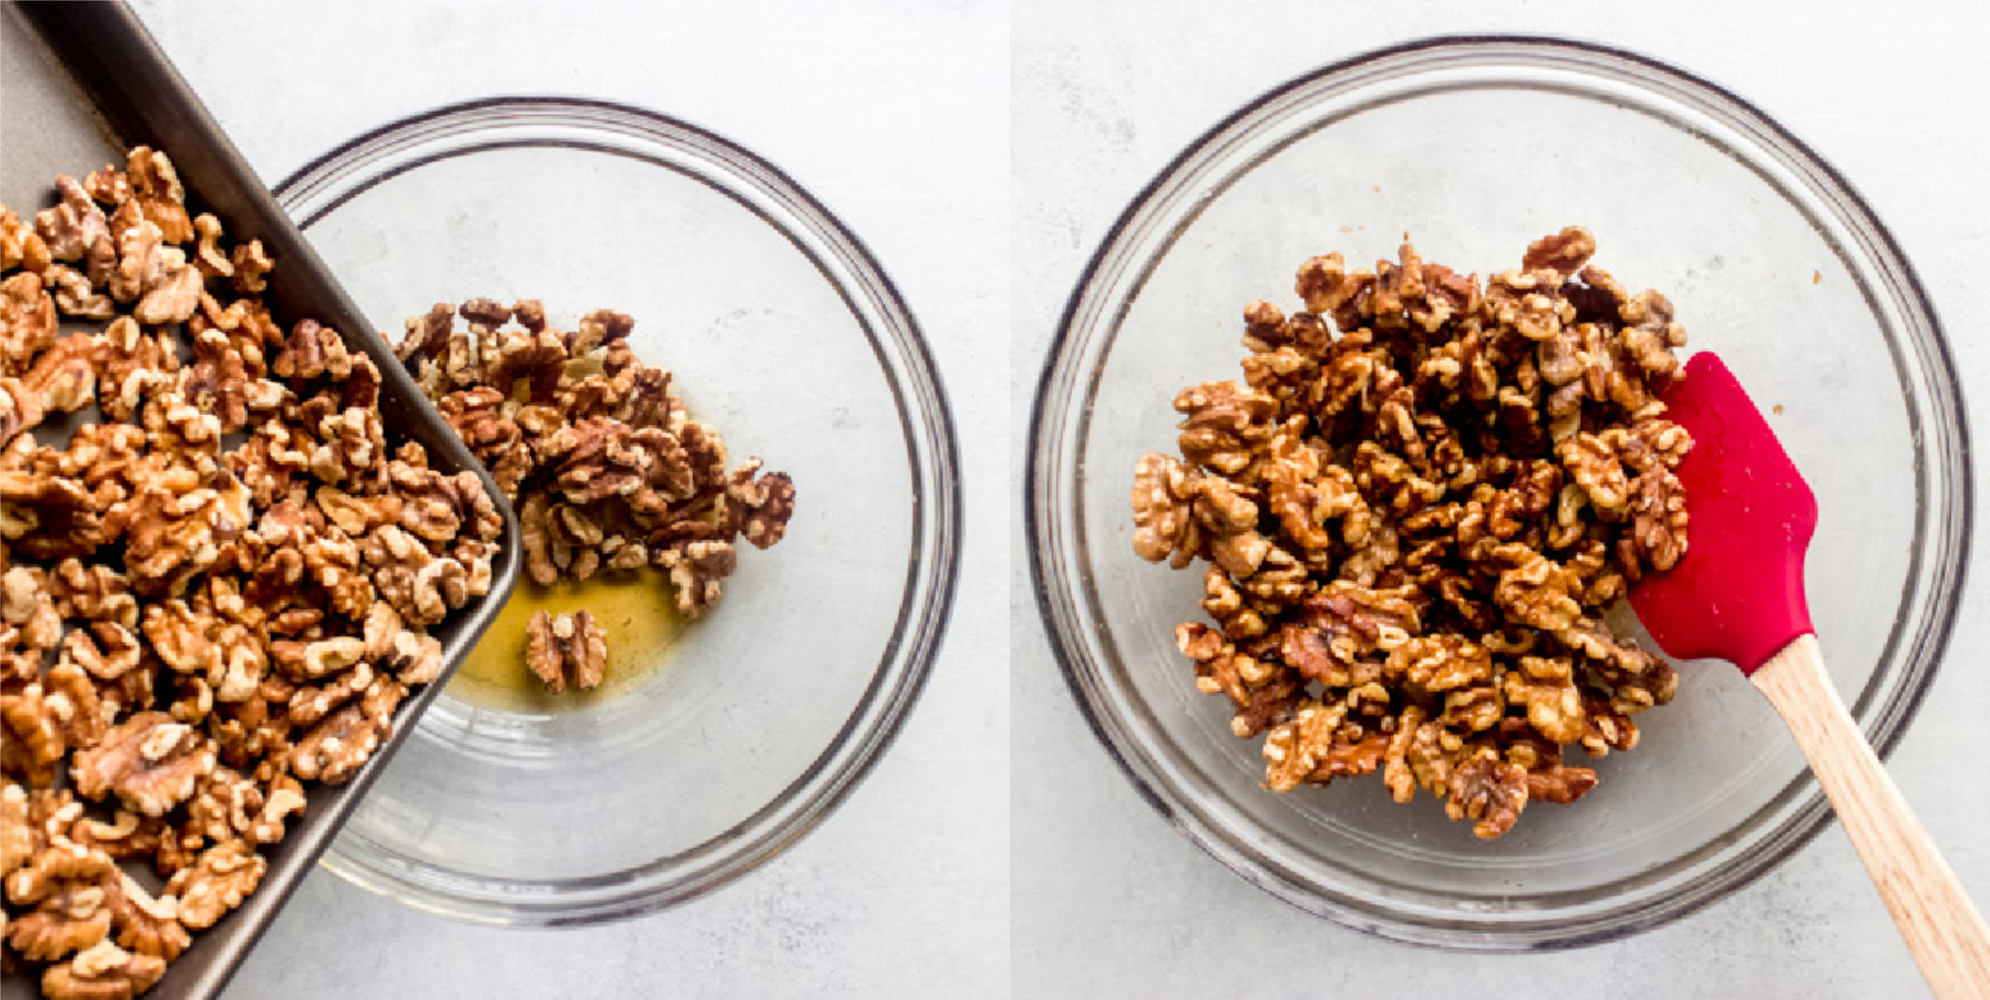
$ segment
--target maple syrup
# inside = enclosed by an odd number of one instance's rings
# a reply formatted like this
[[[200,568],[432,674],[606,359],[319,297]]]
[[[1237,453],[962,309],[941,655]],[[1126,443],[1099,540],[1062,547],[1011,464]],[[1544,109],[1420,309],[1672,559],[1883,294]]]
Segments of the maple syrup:
[[[508,711],[547,712],[589,704],[640,686],[669,659],[669,650],[688,622],[677,608],[666,572],[647,568],[633,573],[602,574],[581,582],[562,581],[547,587],[522,578],[508,600],[447,686],[447,695],[478,707]],[[534,612],[542,610],[554,615],[589,610],[605,634],[608,650],[604,681],[593,691],[570,688],[556,695],[526,668],[527,625]]]

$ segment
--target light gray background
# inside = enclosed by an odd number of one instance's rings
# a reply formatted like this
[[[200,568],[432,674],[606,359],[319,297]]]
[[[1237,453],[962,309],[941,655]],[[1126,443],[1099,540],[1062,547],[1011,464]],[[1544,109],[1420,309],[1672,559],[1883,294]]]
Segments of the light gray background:
[[[1953,340],[1971,404],[1990,405],[1990,348],[1975,326],[1990,289],[1990,205],[1974,195],[1990,144],[1990,69],[1978,52],[1990,20],[1974,5],[1871,5],[1855,15],[1824,4],[1642,3],[1070,3],[1018,0],[1013,25],[1013,133],[1014,475],[1023,468],[1028,405],[1045,348],[1075,279],[1119,212],[1176,153],[1249,99],[1321,64],[1426,34],[1489,31],[1560,33],[1638,50],[1723,84],[1778,119],[1842,171],[1892,227],[1930,290]],[[1178,836],[1140,799],[1085,726],[1041,637],[1022,540],[1012,541],[1012,686],[1013,986],[1017,997],[1479,996],[1886,998],[1924,996],[1927,990],[1843,834],[1834,824],[1802,853],[1735,897],[1683,921],[1618,943],[1550,955],[1499,957],[1442,953],[1391,944],[1312,919],[1250,887]],[[1890,765],[1897,782],[1976,899],[1990,904],[1990,786],[1972,772],[1990,748],[1983,707],[1990,701],[1990,628],[1980,586],[1973,588],[1940,679]]]
[[[1963,3],[1830,14],[1817,5],[1489,3],[1020,3],[1004,4],[768,4],[643,7],[140,5],[140,12],[264,177],[273,182],[341,140],[415,110],[491,93],[554,92],[643,103],[717,130],[783,166],[868,242],[929,331],[965,445],[969,531],[959,608],[932,683],[891,754],[824,826],[739,886],[651,918],[586,931],[524,932],[472,928],[418,914],[321,874],[310,879],[239,976],[229,997],[836,996],[1202,997],[1260,993],[1372,996],[1434,990],[1492,997],[1913,997],[1926,992],[1842,835],[1834,829],[1757,885],[1690,919],[1618,944],[1546,956],[1491,958],[1401,948],[1313,920],[1249,888],[1170,831],[1138,798],[1083,724],[1042,641],[1021,541],[1012,538],[1027,411],[1043,349],[1080,267],[1125,203],[1183,146],[1247,99],[1323,62],[1423,34],[1477,30],[1552,31],[1628,46],[1719,81],[1775,116],[1844,172],[1891,225],[1937,300],[1977,407],[1990,397],[1990,348],[1972,329],[1978,304],[1990,300],[1990,210],[1975,195],[1990,146],[1990,69],[1977,50],[1990,19]],[[1891,764],[1896,779],[1975,896],[1990,901],[1990,783],[1983,780],[1990,630],[1975,587],[1941,680]]]
[[[715,131],[769,159],[817,197],[868,244],[924,326],[950,394],[964,454],[967,537],[956,613],[930,683],[892,750],[835,814],[802,841],[734,887],[650,918],[586,930],[525,932],[466,926],[415,912],[320,872],[309,878],[234,980],[228,998],[764,997],[999,996],[1007,995],[1007,665],[1002,588],[1006,570],[1007,296],[1007,10],[999,5],[775,4],[682,6],[140,3],[139,14],[257,171],[272,184],[339,142],[413,112],[484,95],[545,93],[610,99],[653,108]]]

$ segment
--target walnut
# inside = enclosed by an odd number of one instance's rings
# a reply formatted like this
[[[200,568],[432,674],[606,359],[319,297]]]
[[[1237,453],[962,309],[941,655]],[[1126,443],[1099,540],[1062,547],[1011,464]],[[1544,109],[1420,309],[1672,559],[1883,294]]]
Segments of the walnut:
[[[102,740],[109,727],[109,720],[90,675],[74,663],[64,662],[50,669],[44,679],[44,704],[51,718],[62,730],[64,746],[70,750],[85,750],[95,746]]]
[[[232,252],[230,261],[233,272],[233,285],[239,291],[251,294],[259,293],[265,290],[267,284],[265,275],[274,268],[274,262],[266,253],[259,238],[244,244],[238,244]]]
[[[36,854],[37,846],[29,824],[28,794],[21,785],[8,781],[0,791],[0,880],[12,873],[27,863]]]
[[[1564,229],[1558,234],[1544,238],[1530,245],[1523,259],[1523,268],[1529,271],[1552,270],[1563,276],[1576,274],[1596,249],[1594,237],[1587,229],[1572,226]]]
[[[200,780],[214,769],[217,755],[211,741],[190,727],[160,712],[141,712],[112,729],[97,746],[76,755],[70,772],[79,793],[97,800],[112,791],[127,808],[147,816],[160,816],[192,795]]]
[[[1637,579],[1646,568],[1662,572],[1673,568],[1686,552],[1689,517],[1686,509],[1683,486],[1670,470],[1660,467],[1642,473],[1633,484],[1630,508],[1632,526],[1620,547],[1620,557],[1624,563],[1627,576]]]
[[[1212,565],[1205,574],[1205,596],[1201,603],[1202,607],[1221,624],[1225,635],[1238,640],[1248,639],[1265,634],[1268,628],[1265,615],[1221,567]]]
[[[34,364],[16,383],[27,397],[35,401],[44,412],[74,412],[94,402],[96,389],[96,368],[100,351],[100,342],[90,335],[77,333],[59,339],[42,352]]]
[[[405,694],[405,688],[390,678],[376,677],[359,698],[350,701],[309,729],[297,742],[293,750],[292,765],[298,778],[339,785],[349,779],[387,737],[391,728],[391,713]]]
[[[1411,692],[1438,694],[1489,683],[1494,677],[1494,660],[1487,647],[1457,633],[1444,633],[1431,636],[1419,636],[1408,639],[1391,651],[1383,668],[1384,678],[1399,679]]]
[[[106,900],[117,935],[118,943],[135,954],[170,962],[191,944],[191,937],[178,918],[178,900],[170,895],[156,899],[149,894],[128,875],[121,873],[107,885]]]
[[[731,574],[736,564],[735,550],[730,542],[701,540],[688,542],[656,553],[654,559],[656,564],[668,570],[675,592],[677,607],[690,618],[696,619],[722,596],[722,579]]]
[[[86,620],[94,623],[115,624],[127,630],[136,627],[138,614],[136,601],[132,596],[127,578],[112,567],[100,564],[86,564],[74,557],[60,562],[47,579],[47,587],[61,617]]]
[[[56,307],[64,316],[85,320],[107,320],[112,316],[115,308],[110,297],[97,290],[86,273],[60,264],[55,264],[44,270],[42,276],[49,289]]]
[[[602,681],[606,664],[606,643],[604,634],[588,611],[553,616],[542,610],[534,613],[528,624],[527,666],[554,694],[565,690],[569,679],[579,690],[591,690]]]
[[[389,671],[403,684],[413,686],[427,683],[439,676],[442,668],[441,644],[434,637],[406,629],[400,615],[391,604],[379,603],[369,611],[364,627],[365,657],[382,670]]]
[[[1518,819],[1528,800],[1527,771],[1502,760],[1498,751],[1482,746],[1455,767],[1451,783],[1451,794],[1446,804],[1447,815],[1453,820],[1470,819],[1475,821],[1473,835],[1483,839],[1494,839],[1508,831]]]
[[[787,474],[777,472],[754,475],[761,465],[761,459],[751,457],[735,470],[727,487],[728,499],[740,512],[739,534],[758,549],[766,549],[779,542],[785,535],[786,527],[794,511],[795,489],[792,479]]]
[[[194,864],[175,873],[165,886],[165,894],[178,898],[178,920],[187,928],[202,929],[209,927],[240,904],[256,887],[267,869],[267,863],[247,841],[230,840],[211,847],[201,853]]]
[[[505,395],[488,385],[447,394],[437,401],[438,407],[452,428],[493,475],[503,492],[516,500],[520,485],[535,470],[532,451],[519,424],[504,412]]]
[[[1572,594],[1579,593],[1579,581],[1573,572],[1533,550],[1517,545],[1504,545],[1495,550],[1495,558],[1505,564],[1492,597],[1517,622],[1551,632],[1568,628],[1582,613],[1582,605]]]
[[[11,271],[18,267],[30,274],[38,273],[47,267],[52,259],[45,241],[36,233],[32,222],[24,223],[17,214],[0,205],[0,270]]]
[[[1232,720],[1232,729],[1240,735],[1255,735],[1267,727],[1282,723],[1289,717],[1295,700],[1296,687],[1277,664],[1242,654],[1222,635],[1198,623],[1185,623],[1176,630],[1177,647],[1196,662],[1197,686],[1206,693],[1227,694],[1238,710]]]
[[[1263,753],[1267,762],[1267,786],[1276,791],[1291,791],[1312,777],[1329,750],[1345,716],[1345,709],[1338,706],[1330,708],[1308,701],[1297,709],[1292,720],[1269,731],[1263,744]]]
[[[184,190],[167,154],[141,146],[130,150],[126,170],[133,198],[139,205],[147,220],[158,226],[166,242],[173,244],[186,243],[194,238],[195,231],[184,205]]]
[[[166,829],[165,823],[160,818],[144,817],[124,809],[117,809],[113,822],[107,823],[85,816],[77,820],[69,831],[69,838],[81,846],[100,851],[115,859],[145,856],[155,852]]]
[[[6,732],[5,753],[0,762],[8,775],[23,777],[31,786],[44,787],[52,784],[59,763],[68,749],[62,720],[48,703],[43,686],[38,683],[30,683],[18,692],[0,694],[0,722]]]
[[[1169,456],[1150,452],[1140,460],[1133,487],[1134,549],[1140,557],[1154,562],[1172,557],[1178,567],[1187,565],[1198,547],[1193,541],[1194,523],[1189,514],[1196,494],[1191,485],[1191,474],[1187,467]]]
[[[318,686],[301,688],[294,693],[289,703],[287,715],[289,723],[294,727],[307,728],[327,716],[334,710],[357,697],[370,686],[374,678],[373,667],[363,662]]]
[[[38,214],[35,221],[35,233],[45,244],[52,260],[70,262],[81,260],[98,241],[109,237],[109,223],[104,213],[81,184],[67,176],[59,176],[54,183],[61,199],[59,204]]]
[[[1527,656],[1520,658],[1517,670],[1510,670],[1503,675],[1504,697],[1508,705],[1525,706],[1527,720],[1540,734],[1558,745],[1577,742],[1584,734],[1586,715],[1582,707],[1581,694],[1574,681],[1571,662],[1568,658],[1547,658]]]
[[[1598,620],[1582,617],[1554,635],[1558,642],[1581,657],[1586,679],[1609,696],[1612,709],[1627,715],[1669,702],[1677,687],[1677,673],[1671,665],[1639,648],[1634,641],[1616,637]]]
[[[107,939],[77,954],[69,963],[49,967],[43,974],[42,993],[50,1000],[131,1000],[149,990],[163,975],[167,961],[156,956],[129,953]]]
[[[7,876],[5,883],[7,901],[18,912],[33,909],[8,921],[5,930],[5,943],[32,961],[49,961],[88,947],[105,938],[110,929],[111,911],[105,904],[106,886],[118,873],[114,863],[107,855],[64,840],[52,844],[30,863]]]
[[[1274,398],[1231,382],[1219,382],[1186,389],[1175,398],[1175,409],[1184,414],[1180,444],[1184,458],[1214,472],[1232,476],[1250,465],[1258,451],[1269,442],[1275,429],[1273,420],[1278,404]]]
[[[1597,755],[1636,744],[1631,715],[1671,698],[1677,678],[1668,665],[1610,634],[1598,616],[1645,572],[1670,568],[1685,550],[1687,522],[1676,470],[1693,443],[1655,400],[1683,371],[1674,352],[1686,342],[1669,302],[1655,291],[1633,295],[1588,261],[1597,247],[1589,231],[1574,226],[1529,246],[1521,267],[1481,281],[1420,258],[1409,245],[1371,270],[1350,270],[1338,253],[1305,261],[1294,285],[1307,310],[1289,315],[1261,300],[1244,309],[1244,382],[1207,382],[1181,391],[1180,457],[1150,452],[1137,464],[1132,495],[1134,552],[1148,561],[1205,562],[1203,608],[1222,630],[1191,622],[1177,628],[1177,646],[1193,662],[1198,689],[1229,699],[1238,736],[1264,736],[1267,787],[1281,792],[1380,769],[1391,799],[1405,803],[1422,786],[1486,838],[1508,831],[1529,798],[1569,804],[1595,786],[1595,772],[1562,763],[1567,744]]]
[[[397,612],[410,624],[423,625],[439,622],[449,611],[462,606],[471,596],[472,571],[454,558],[436,556],[415,536],[396,525],[386,525],[367,535],[359,545],[366,563],[375,571],[375,584],[381,598],[392,604]]]
[[[199,238],[199,243],[195,256],[195,262],[202,274],[211,277],[233,277],[234,267],[228,256],[220,250],[218,242],[222,234],[222,225],[212,214],[202,214],[192,221]]]

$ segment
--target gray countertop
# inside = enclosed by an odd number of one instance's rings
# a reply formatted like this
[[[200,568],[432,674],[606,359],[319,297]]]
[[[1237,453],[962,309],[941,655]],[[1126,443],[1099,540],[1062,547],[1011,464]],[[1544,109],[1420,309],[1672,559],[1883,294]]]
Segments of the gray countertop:
[[[1313,920],[1249,887],[1172,832],[1123,779],[1072,703],[1041,633],[1019,527],[1021,452],[1039,363],[1072,282],[1120,209],[1181,147],[1252,96],[1321,63],[1424,34],[1499,30],[1562,33],[1630,47],[1714,79],[1769,112],[1841,170],[1894,228],[1946,320],[1972,403],[1990,399],[1990,341],[1971,335],[1974,305],[1990,299],[1990,211],[1968,195],[1990,151],[1990,68],[1977,51],[1990,19],[1964,3],[1824,14],[1817,5],[1782,2],[1741,10],[1706,0],[1631,8],[1572,3],[1020,2],[536,6],[140,4],[141,14],[265,179],[275,181],[340,141],[413,111],[499,93],[562,93],[643,104],[715,130],[762,154],[810,189],[869,244],[925,326],[950,392],[965,456],[968,538],[957,612],[931,683],[896,745],[864,785],[820,828],[744,882],[679,909],[596,929],[526,932],[465,926],[413,911],[319,872],[308,881],[237,978],[229,997],[743,996],[1194,997],[1263,992],[1371,996],[1411,987],[1494,997],[1574,993],[1594,997],[1913,997],[1926,991],[1843,835],[1835,827],[1758,883],[1698,915],[1628,940],[1566,953],[1492,958],[1405,948]],[[1990,786],[1973,773],[1988,749],[1990,629],[1974,588],[1938,683],[1891,763],[1892,773],[1966,885],[1990,901]]]

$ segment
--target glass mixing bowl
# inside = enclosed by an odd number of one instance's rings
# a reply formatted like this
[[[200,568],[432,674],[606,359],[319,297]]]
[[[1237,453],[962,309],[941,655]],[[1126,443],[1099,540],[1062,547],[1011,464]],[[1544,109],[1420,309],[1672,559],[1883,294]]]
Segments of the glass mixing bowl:
[[[1170,824],[1250,882],[1312,913],[1391,939],[1478,950],[1550,949],[1619,937],[1692,912],[1766,871],[1821,829],[1829,809],[1774,713],[1729,664],[1686,663],[1675,702],[1641,716],[1642,745],[1596,763],[1602,783],[1574,807],[1536,806],[1507,837],[1483,843],[1424,796],[1399,807],[1374,777],[1281,796],[1263,790],[1259,741],[1233,738],[1224,701],[1200,694],[1170,632],[1177,622],[1202,619],[1200,575],[1142,562],[1131,550],[1129,496],[1137,456],[1175,447],[1173,395],[1183,385],[1238,376],[1242,306],[1256,297],[1300,309],[1291,284],[1302,260],[1338,249],[1354,261],[1393,256],[1406,232],[1424,259],[1482,272],[1515,266],[1529,241],[1576,223],[1597,234],[1597,262],[1630,287],[1664,290],[1697,348],[1717,351],[1748,387],[1818,496],[1822,513],[1808,563],[1808,594],[1834,680],[1881,752],[1895,744],[1933,678],[1958,607],[1971,512],[1965,416],[1948,348],[1909,264],[1879,221],[1843,179],[1770,118],[1712,84],[1637,55],[1591,45],[1536,38],[1443,38],[1364,55],[1297,80],[1250,103],[1179,156],[1124,212],[1077,285],[1042,376],[1033,419],[1028,531],[1043,615],[1073,691],[1105,745]]]
[[[377,329],[394,332],[438,300],[541,298],[560,329],[598,306],[633,314],[637,356],[672,371],[693,415],[720,428],[734,461],[758,454],[797,483],[797,509],[784,542],[764,552],[744,547],[723,601],[665,646],[660,663],[588,697],[495,702],[454,680],[355,813],[323,864],[357,883],[424,909],[493,924],[574,924],[624,917],[680,902],[739,877],[804,834],[839,802],[885,748],[918,694],[943,631],[956,577],[960,507],[953,428],[938,377],[912,317],[864,245],[793,181],[760,158],[706,131],[642,110],[585,101],[507,98],[429,112],[352,140],[280,184],[277,195]]]

